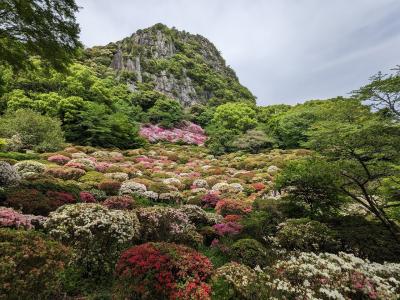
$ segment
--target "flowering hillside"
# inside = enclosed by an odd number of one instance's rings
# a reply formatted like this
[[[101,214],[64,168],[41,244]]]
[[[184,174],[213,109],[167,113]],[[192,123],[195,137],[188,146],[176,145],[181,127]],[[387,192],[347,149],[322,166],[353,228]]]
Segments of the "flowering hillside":
[[[155,144],[146,149],[115,151],[79,146],[72,146],[55,153],[45,153],[28,160],[3,159],[0,164],[3,171],[0,214],[0,243],[5,243],[13,233],[21,235],[21,244],[29,243],[27,232],[43,232],[36,237],[41,244],[54,240],[52,247],[67,247],[73,255],[61,258],[49,249],[27,254],[23,260],[29,261],[40,255],[45,255],[60,266],[36,279],[45,298],[64,289],[65,279],[74,287],[69,293],[82,296],[98,288],[95,282],[108,282],[100,288],[107,294],[123,299],[129,297],[143,298],[163,296],[172,299],[222,299],[225,292],[230,289],[233,299],[264,299],[270,297],[289,300],[293,295],[302,294],[308,299],[334,297],[348,299],[357,294],[374,299],[395,299],[400,290],[399,265],[394,263],[382,265],[351,256],[346,256],[339,251],[351,251],[371,260],[395,260],[396,247],[386,253],[372,252],[360,252],[345,236],[321,223],[307,219],[290,219],[304,208],[296,207],[285,199],[287,191],[276,191],[274,182],[284,166],[293,161],[309,155],[307,150],[275,150],[253,155],[237,153],[224,155],[217,159],[202,146]],[[26,287],[22,290],[11,283],[17,278],[16,268],[8,264],[22,263],[20,256],[12,256],[10,261],[0,260],[2,294],[27,298],[34,288],[29,286],[31,268],[27,266],[26,273],[18,278]],[[337,273],[342,260],[348,261],[350,273]],[[185,131],[201,135],[202,129],[187,123]],[[63,279],[55,279],[66,267],[66,259],[71,266]],[[309,250],[318,253],[326,251],[331,253],[313,257]],[[83,281],[91,287],[86,289],[73,280]],[[46,288],[48,280],[55,282],[51,290]],[[327,267],[327,271],[318,271],[321,264]],[[318,272],[310,273],[303,268]]]

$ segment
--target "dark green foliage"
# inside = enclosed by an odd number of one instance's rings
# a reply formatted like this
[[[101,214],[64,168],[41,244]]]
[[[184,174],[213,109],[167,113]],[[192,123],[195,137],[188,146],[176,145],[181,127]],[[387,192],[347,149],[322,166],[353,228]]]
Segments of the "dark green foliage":
[[[329,224],[334,228],[337,234],[337,237],[341,244],[341,251],[350,252],[361,258],[366,258],[372,261],[382,263],[386,261],[391,262],[400,262],[400,245],[387,229],[379,222],[369,220],[361,216],[343,216],[345,217],[336,218],[329,220]]]
[[[162,127],[169,128],[173,127],[182,121],[184,116],[183,109],[181,105],[178,101],[166,98],[164,99],[162,98],[157,100],[153,107],[148,110],[148,116],[151,122],[156,124],[160,124]]]
[[[249,130],[240,136],[236,138],[232,144],[236,149],[240,150],[247,151],[254,154],[260,152],[261,150],[273,148],[276,143],[276,139],[270,136],[261,130],[253,129]]]
[[[78,37],[80,31],[75,19],[75,13],[79,10],[74,0],[48,0],[50,1],[39,0],[27,1],[3,0],[0,5],[0,16],[1,20],[0,33],[0,62],[9,64],[17,69],[25,69],[30,63],[28,59],[30,55],[37,55],[44,59],[50,64],[56,68],[63,69],[66,65],[76,53],[77,49],[80,45]]]
[[[33,230],[26,231],[22,230],[0,229],[0,299],[54,299],[60,297],[62,293],[61,275],[71,258],[72,254],[68,248],[57,242],[49,239],[43,235]]]
[[[158,100],[164,100],[168,98],[163,94],[159,92],[152,90],[144,90],[134,93],[132,99],[132,103],[133,103],[140,106],[144,111],[148,111],[151,107],[153,107]]]
[[[230,253],[231,259],[239,263],[244,264],[253,268],[257,266],[263,267],[267,265],[271,258],[265,247],[261,243],[256,240],[252,239],[240,239],[231,246]]]
[[[275,183],[276,189],[280,190],[285,188],[289,188],[288,193],[288,197],[290,201],[297,202],[301,205],[305,205],[311,217],[325,216],[335,212],[340,206],[341,202],[340,195],[341,193],[338,181],[338,173],[333,164],[318,158],[308,158],[289,162],[284,168],[282,172],[278,175]]]

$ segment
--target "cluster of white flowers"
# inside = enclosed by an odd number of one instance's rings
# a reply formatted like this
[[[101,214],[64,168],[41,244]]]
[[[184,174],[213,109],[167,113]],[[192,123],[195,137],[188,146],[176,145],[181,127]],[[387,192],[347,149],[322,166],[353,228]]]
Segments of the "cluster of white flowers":
[[[8,186],[13,185],[18,183],[20,179],[20,177],[15,168],[8,163],[3,161],[0,161],[0,187]]]
[[[178,242],[189,243],[198,242],[202,237],[196,231],[196,227],[191,222],[187,214],[179,209],[175,209],[170,207],[154,206],[153,207],[139,208],[138,215],[141,225],[141,237],[142,241],[159,241]]]
[[[240,299],[255,299],[251,297],[253,293],[252,286],[257,280],[257,276],[256,272],[247,266],[234,262],[230,262],[217,269],[213,277],[213,281],[223,280],[231,286]]]
[[[372,299],[397,299],[400,292],[400,264],[387,263],[383,264],[373,263],[354,256],[354,255],[341,252],[337,255],[328,253],[322,253],[318,255],[311,252],[307,253],[303,252],[298,255],[293,256],[286,260],[279,261],[270,269],[265,271],[271,275],[270,282],[266,283],[270,288],[286,298],[297,297],[308,299],[350,299],[357,295],[361,295],[365,298]]]
[[[147,190],[146,186],[143,184],[130,180],[128,181],[124,181],[121,186],[119,192],[120,195],[128,194],[132,194],[136,193],[140,195],[143,195]]]
[[[202,179],[197,179],[193,181],[193,185],[191,185],[195,188],[203,188],[208,189],[209,187],[209,186],[206,180]]]
[[[127,173],[119,172],[116,172],[112,173],[105,173],[104,176],[109,179],[111,179],[122,182],[125,181],[126,181],[130,178],[129,177]]]
[[[34,178],[36,175],[41,174],[45,171],[45,165],[41,163],[34,161],[26,160],[28,161],[22,161],[15,164],[14,167],[17,172],[21,178],[26,179]]]
[[[63,242],[77,249],[76,261],[85,265],[91,270],[96,271],[103,268],[112,269],[115,261],[121,249],[125,244],[138,238],[140,229],[140,223],[135,213],[131,211],[111,210],[99,204],[87,203],[79,203],[81,204],[66,205],[59,208],[49,216],[44,225],[50,236]],[[100,266],[109,262],[109,265]],[[106,257],[110,258],[108,261]]]
[[[220,182],[213,185],[212,189],[213,191],[226,192],[230,192],[239,193],[243,191],[243,186],[239,183],[233,183],[229,184],[226,182]]]
[[[196,205],[184,205],[179,208],[179,212],[180,211],[187,215],[190,221],[197,226],[200,225],[214,225],[222,221],[223,217],[222,216],[215,213],[209,212],[207,212],[200,207]]]

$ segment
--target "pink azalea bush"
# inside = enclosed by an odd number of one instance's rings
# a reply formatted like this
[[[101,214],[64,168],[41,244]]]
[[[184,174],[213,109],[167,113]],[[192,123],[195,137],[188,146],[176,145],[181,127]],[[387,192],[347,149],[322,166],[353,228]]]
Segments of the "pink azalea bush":
[[[229,222],[225,223],[215,224],[213,227],[217,234],[221,236],[234,235],[239,234],[242,228],[242,225],[239,224],[234,222]]]
[[[203,145],[207,138],[205,134],[203,129],[199,126],[193,123],[189,122],[183,122],[179,128],[165,129],[157,125],[149,125],[143,126],[140,130],[140,135],[145,138],[151,142],[166,141],[173,143],[181,142],[182,143],[198,145]]]
[[[65,164],[71,160],[69,157],[59,154],[55,155],[53,155],[48,158],[49,163],[50,162],[53,162],[60,165],[64,165]]]
[[[11,208],[1,207],[0,208],[0,227],[22,228],[31,229],[32,227],[30,219],[26,216],[18,212]]]

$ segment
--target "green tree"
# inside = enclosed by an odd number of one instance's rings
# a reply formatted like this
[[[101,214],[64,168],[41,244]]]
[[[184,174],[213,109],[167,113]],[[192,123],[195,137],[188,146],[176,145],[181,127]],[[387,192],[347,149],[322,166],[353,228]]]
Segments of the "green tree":
[[[256,112],[254,108],[250,105],[246,103],[240,102],[231,102],[218,106],[214,114],[212,121],[213,126],[220,127],[233,130],[238,133],[243,133],[250,129],[255,128],[257,124],[256,116]]]
[[[22,69],[31,64],[28,58],[31,55],[37,55],[45,60],[58,69],[63,69],[75,54],[80,45],[78,38],[80,30],[75,18],[75,13],[79,10],[74,0],[4,0],[0,2],[0,62],[9,64],[17,69]]]
[[[357,100],[341,100],[340,105],[328,106],[324,112],[326,120],[315,123],[308,133],[309,140],[307,146],[319,152],[336,165],[339,171],[341,182],[340,188],[349,198],[358,203],[374,215],[398,238],[400,233],[399,226],[389,218],[385,210],[389,206],[379,194],[383,179],[390,178],[398,173],[398,166],[400,162],[400,125],[371,112],[368,107],[361,105]]]
[[[166,128],[171,128],[173,127],[183,120],[184,116],[184,112],[182,106],[178,101],[171,99],[165,98],[167,99],[158,99],[152,108],[148,112],[148,117],[152,123],[157,123]]]
[[[275,183],[275,188],[279,190],[288,188],[288,198],[296,204],[305,205],[311,217],[317,217],[334,213],[340,206],[342,200],[340,196],[341,192],[339,187],[337,171],[334,164],[328,162],[320,158],[314,157],[291,161],[286,165],[281,173],[277,177]]]
[[[267,135],[264,131],[257,129],[252,129],[247,131],[243,134],[238,137],[233,141],[232,146],[240,150],[247,151],[251,153],[257,153],[264,149],[268,149],[273,148],[276,144],[276,140],[272,137]]]
[[[395,73],[388,75],[380,72],[370,78],[370,83],[353,92],[353,95],[362,101],[366,101],[367,103],[372,105],[375,109],[386,110],[391,114],[398,119],[400,119],[400,66],[398,66],[394,69]]]
[[[14,112],[8,113],[0,118],[0,136],[10,139],[9,145],[15,148],[11,150],[15,150],[32,149],[38,151],[57,151],[63,146],[64,138],[61,128],[61,124],[59,120],[47,116],[43,116],[31,110],[23,110],[21,109]]]

